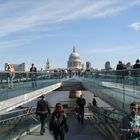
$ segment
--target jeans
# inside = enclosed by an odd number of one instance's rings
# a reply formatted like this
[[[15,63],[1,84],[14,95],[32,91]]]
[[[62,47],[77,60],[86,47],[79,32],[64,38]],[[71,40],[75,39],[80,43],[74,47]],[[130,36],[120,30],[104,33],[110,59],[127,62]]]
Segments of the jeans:
[[[42,114],[38,115],[40,116],[40,121],[41,125],[40,134],[42,135],[45,131],[45,126],[46,118],[46,114]]]

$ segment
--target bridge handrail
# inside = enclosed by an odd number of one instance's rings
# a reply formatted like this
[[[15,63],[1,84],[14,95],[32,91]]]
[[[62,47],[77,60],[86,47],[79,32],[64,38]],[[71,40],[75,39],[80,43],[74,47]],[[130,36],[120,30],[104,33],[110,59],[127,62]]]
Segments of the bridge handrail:
[[[106,136],[106,137],[116,140],[120,139],[120,135],[118,127],[119,124],[121,119],[125,114],[123,113],[117,112],[115,111],[111,111],[112,113],[113,114],[115,113],[116,116],[117,113],[118,117],[116,118],[115,119],[114,114],[112,117],[110,113],[110,115],[106,115],[111,112],[110,111],[110,110],[103,108],[93,106],[89,106],[89,110],[93,113],[93,117],[89,117],[92,119],[90,120],[93,120],[95,126],[96,124],[97,129],[100,129],[98,130]]]
[[[111,71],[102,71],[86,72],[82,74],[79,78],[79,79],[82,83],[84,87],[85,88],[92,92],[97,96],[103,100],[107,102],[113,107],[119,110],[119,111],[128,112],[129,110],[129,104],[134,101],[136,102],[140,102],[140,69],[135,69],[137,70],[129,70]],[[126,75],[126,72],[130,72],[132,73],[127,73]],[[122,73],[117,73],[121,71]]]
[[[36,125],[40,124],[39,123],[39,122],[35,116],[35,112],[36,108],[34,107],[25,107],[25,108],[20,107],[18,108],[16,109],[18,110],[14,110],[6,114],[5,115],[10,118],[4,118],[3,116],[3,120],[1,117],[0,124],[1,125],[3,126],[1,127],[11,127],[6,129],[8,130],[5,135],[11,134],[11,132],[8,132],[12,130],[10,129],[13,125],[13,121],[15,124],[15,128],[13,129],[17,129],[17,125],[18,126],[20,127],[20,123],[24,124],[24,120],[26,122],[28,122],[25,127],[25,125],[23,126],[24,130],[18,130],[21,131],[16,134],[18,135],[26,131],[30,131],[28,130],[30,129]],[[105,117],[109,122],[112,122],[109,124],[116,123],[114,124],[118,123],[116,119],[110,115],[107,115],[112,112],[114,111],[106,109],[105,109],[102,107],[97,109],[101,111],[94,112],[94,110],[91,106],[87,106],[85,109],[86,112],[91,114],[90,111],[91,113],[92,111],[92,116],[96,116],[96,119],[98,119],[97,123],[99,121],[103,121]],[[74,107],[68,106],[68,108],[64,108],[68,114],[71,112],[75,112]],[[66,101],[59,101],[65,104],[66,103],[70,104]],[[103,114],[103,110],[106,110],[107,114]],[[122,113],[114,112],[114,114],[120,114]],[[54,107],[51,107],[51,110],[54,110]],[[20,121],[15,121],[17,120],[22,120]],[[86,118],[88,116],[87,114]],[[10,116],[11,113],[11,118]],[[31,108],[31,112],[30,110]],[[23,109],[20,109],[21,108]],[[29,127],[30,126],[32,127]]]

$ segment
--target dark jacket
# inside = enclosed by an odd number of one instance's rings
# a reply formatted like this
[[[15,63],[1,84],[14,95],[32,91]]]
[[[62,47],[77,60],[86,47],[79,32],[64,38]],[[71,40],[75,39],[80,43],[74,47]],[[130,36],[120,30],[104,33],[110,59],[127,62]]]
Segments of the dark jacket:
[[[37,72],[37,68],[35,67],[31,67],[30,70],[30,72]]]
[[[92,102],[93,107],[94,106],[97,106],[97,102],[95,98],[94,98]]]
[[[86,100],[83,98],[77,98],[76,103],[78,106],[78,107],[83,108],[84,108],[85,104],[86,104]]]
[[[61,134],[59,133],[64,134],[65,134],[65,131],[66,133],[69,129],[67,122],[66,114],[62,112],[58,113],[59,112],[54,111],[52,114],[49,127],[51,131],[53,131],[54,134]]]
[[[136,77],[139,76],[140,76],[140,64],[138,63],[137,63],[133,65],[133,69],[136,71],[132,71],[132,75]],[[137,69],[138,69],[138,70],[137,71]]]
[[[37,103],[36,113],[37,115],[50,113],[50,109],[48,105],[48,102],[44,100],[39,100]]]
[[[123,64],[118,64],[116,68],[116,70],[124,70],[125,68]]]

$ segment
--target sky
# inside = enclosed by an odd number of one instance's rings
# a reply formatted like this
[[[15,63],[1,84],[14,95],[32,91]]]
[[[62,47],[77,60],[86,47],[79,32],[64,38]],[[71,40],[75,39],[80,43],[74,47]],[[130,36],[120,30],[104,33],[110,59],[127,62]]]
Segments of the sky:
[[[7,63],[18,64],[25,62],[29,68],[33,62],[38,70],[45,67],[47,59],[49,59],[52,68],[66,68],[69,56],[72,52],[74,45],[76,48],[76,52],[79,53],[82,62],[85,66],[86,61],[90,61],[93,68],[102,69],[106,61],[110,61],[111,67],[115,69],[118,62],[120,60],[124,63],[131,62],[132,66],[135,63],[136,59],[140,59],[140,0],[0,0],[0,70],[4,70],[4,64]]]

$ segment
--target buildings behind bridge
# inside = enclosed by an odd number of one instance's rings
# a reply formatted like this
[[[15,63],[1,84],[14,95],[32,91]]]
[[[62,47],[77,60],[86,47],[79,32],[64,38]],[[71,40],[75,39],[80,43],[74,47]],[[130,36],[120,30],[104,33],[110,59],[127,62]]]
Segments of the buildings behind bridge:
[[[84,65],[81,60],[79,53],[76,52],[76,50],[75,46],[73,46],[73,50],[71,54],[70,54],[68,59],[67,62],[67,68],[52,68],[49,59],[47,59],[46,66],[45,64],[44,69],[42,68],[39,70],[37,67],[39,73],[40,72],[49,72],[60,71],[64,69],[64,70],[79,71],[79,70],[82,71],[97,71],[97,69],[93,68],[91,64],[92,63],[88,61],[87,60],[85,65]],[[19,72],[18,71],[24,72],[29,71],[29,68],[25,62],[18,64],[12,64],[14,67],[15,71]],[[105,64],[105,68],[103,69],[100,70],[112,70],[110,63],[110,61],[106,61]],[[129,61],[126,65],[126,67],[130,67],[130,63]],[[8,63],[5,63],[4,70],[5,70]],[[38,65],[36,64],[35,64],[36,66]]]
[[[76,51],[75,45],[74,47],[73,45],[73,50],[71,54],[70,53],[69,58],[67,62],[67,68],[53,68],[52,69],[51,64],[48,58],[46,64],[46,65],[43,70],[43,68],[39,69],[41,70],[38,69],[38,73],[40,70],[40,72],[44,71],[42,72],[58,71],[62,70],[62,69],[75,71],[80,70],[89,70],[93,69],[91,66],[91,64],[88,60],[86,63],[86,69],[83,63],[82,65],[82,62],[80,56]],[[11,64],[13,65],[16,72],[20,71],[24,72],[29,71],[29,69],[26,63],[24,62],[25,63],[17,64]],[[7,65],[9,64],[7,63],[5,63],[4,70],[5,70]],[[37,66],[36,63],[35,65]]]

